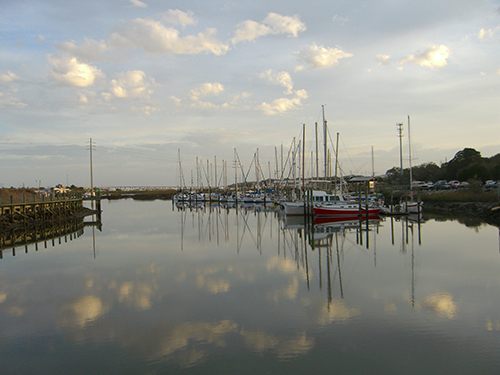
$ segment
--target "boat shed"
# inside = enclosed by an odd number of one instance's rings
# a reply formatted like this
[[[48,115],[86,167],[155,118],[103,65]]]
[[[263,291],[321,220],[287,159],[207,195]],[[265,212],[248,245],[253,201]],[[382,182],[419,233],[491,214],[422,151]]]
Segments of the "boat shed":
[[[374,177],[355,176],[355,177],[350,178],[348,182],[350,183],[367,184],[370,189],[373,189],[375,185],[376,178]]]

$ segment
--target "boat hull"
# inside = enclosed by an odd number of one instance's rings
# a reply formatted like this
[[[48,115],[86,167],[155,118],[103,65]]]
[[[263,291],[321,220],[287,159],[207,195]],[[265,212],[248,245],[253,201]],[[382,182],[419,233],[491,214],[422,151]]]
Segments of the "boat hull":
[[[366,215],[366,208],[359,210],[359,207],[355,208],[356,207],[345,207],[339,206],[341,207],[314,207],[313,210],[314,214],[318,216],[351,216]],[[380,213],[381,209],[382,208],[374,207],[372,208],[368,208],[368,215],[376,215]]]

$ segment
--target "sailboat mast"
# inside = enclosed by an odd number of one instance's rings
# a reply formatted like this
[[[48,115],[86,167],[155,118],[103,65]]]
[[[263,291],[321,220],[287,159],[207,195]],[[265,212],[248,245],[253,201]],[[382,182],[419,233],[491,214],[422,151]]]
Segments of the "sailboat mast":
[[[316,179],[319,179],[319,169],[318,146],[318,124],[316,121],[315,126],[315,135],[316,157]]]
[[[408,114],[408,130],[409,148],[409,161],[410,179],[410,191],[412,191],[413,178],[412,177],[412,160],[411,145],[411,141],[410,122],[410,117]]]
[[[303,124],[303,136],[302,147],[303,150],[302,155],[302,190],[305,191],[305,136],[306,138],[305,129],[305,124]]]
[[[323,122],[324,138],[324,157],[325,177],[325,182],[327,181],[328,177],[328,173],[327,144],[327,123],[325,117],[324,105],[322,105]]]
[[[339,193],[337,192],[338,182],[337,184],[338,176],[338,156],[339,138],[339,133],[337,132],[336,146],[335,153],[336,151],[335,164],[335,194]]]
[[[234,148],[234,156],[235,174],[235,179],[234,177],[235,185],[235,195],[237,201],[238,188],[237,179],[238,170],[237,169],[237,161],[236,152],[236,148]]]

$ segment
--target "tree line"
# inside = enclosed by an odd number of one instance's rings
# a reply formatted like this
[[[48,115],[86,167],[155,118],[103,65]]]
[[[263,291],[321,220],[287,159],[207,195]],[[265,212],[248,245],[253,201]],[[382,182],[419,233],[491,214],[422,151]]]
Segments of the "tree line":
[[[420,165],[412,167],[412,176],[414,181],[430,181],[435,182],[440,180],[476,181],[500,180],[500,153],[488,158],[482,157],[480,152],[472,148],[465,148],[456,153],[453,159],[448,162],[442,163],[440,167],[435,162],[424,163]],[[394,167],[386,172],[386,181],[392,184],[405,184],[409,183],[410,175],[410,168],[404,168],[402,172],[400,167]]]

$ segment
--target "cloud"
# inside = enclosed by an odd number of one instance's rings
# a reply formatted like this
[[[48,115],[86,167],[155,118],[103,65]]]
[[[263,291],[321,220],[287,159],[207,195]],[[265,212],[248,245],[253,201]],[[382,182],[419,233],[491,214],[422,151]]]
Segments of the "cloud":
[[[148,285],[147,283],[135,282],[131,281],[127,281],[122,283],[118,289],[118,301],[125,304],[130,305],[142,310],[149,310],[152,306],[152,297],[154,296],[154,292],[156,288],[156,285]]]
[[[297,37],[299,32],[306,30],[306,26],[300,21],[298,16],[283,16],[272,12],[260,23],[250,20],[243,21],[237,25],[237,28],[231,41],[233,45],[240,42],[251,41],[263,36],[270,34],[289,34],[289,36]]]
[[[106,313],[107,309],[101,299],[92,295],[81,297],[81,298],[63,308],[63,322],[66,325],[77,325],[82,328],[93,321],[97,319],[102,315]]]
[[[0,108],[10,107],[14,107],[21,108],[27,107],[27,104],[23,103],[20,98],[18,94],[18,89],[16,88],[11,87],[6,91],[0,91]]]
[[[37,38],[37,43],[42,43],[45,39],[45,37],[44,36],[40,34]]]
[[[389,60],[390,56],[388,55],[386,55],[380,54],[376,56],[376,60],[379,62],[379,65],[392,65],[392,64]]]
[[[228,320],[223,320],[214,322],[188,322],[175,325],[167,334],[163,334],[160,342],[155,347],[153,353],[151,353],[151,358],[161,358],[186,348],[191,343],[207,343],[222,347],[226,346],[225,338],[229,334],[237,332],[238,326],[235,322]]]
[[[275,34],[287,34],[297,37],[299,32],[306,30],[306,26],[300,21],[298,16],[296,15],[292,17],[288,16],[284,16],[270,12],[266,18],[263,23],[270,26]]]
[[[175,10],[170,9],[162,15],[165,21],[175,25],[180,25],[184,27],[188,25],[196,25],[198,22],[194,15],[192,11],[184,12],[177,9]]]
[[[146,8],[147,6],[148,5],[138,0],[130,0],[130,2],[133,6],[137,7]]]
[[[296,98],[281,98],[274,100],[270,103],[263,102],[255,108],[261,111],[268,115],[273,115],[285,112],[289,110],[294,109],[302,105],[301,100],[308,97],[307,91],[302,89],[293,91],[293,82],[288,72],[284,72],[274,73],[271,69],[265,72],[260,74],[259,77],[269,80],[269,81],[280,85],[286,88],[285,94],[290,95],[294,94]]]
[[[483,28],[479,31],[478,35],[478,39],[482,42],[484,41],[485,36],[489,36],[491,39],[492,35],[493,37],[494,31],[493,29],[486,30]]]
[[[170,53],[179,54],[198,54],[204,52],[210,52],[216,55],[223,55],[229,50],[228,46],[213,37],[216,32],[216,29],[207,29],[204,33],[200,33],[183,37],[179,37],[179,31],[171,27],[167,27],[161,22],[149,19],[137,19],[132,21],[126,22],[114,32],[110,35],[109,44],[115,47],[142,49],[147,52],[155,54],[166,54]]]
[[[308,338],[306,334],[304,333],[299,334],[295,337],[283,339],[271,334],[260,331],[251,331],[241,330],[240,333],[248,347],[255,352],[262,353],[268,350],[273,350],[280,359],[287,359],[297,357],[297,356],[306,354],[313,349],[315,343],[313,338]]]
[[[317,46],[314,42],[312,45],[297,52],[294,52],[294,55],[298,57],[299,61],[303,64],[307,65],[310,69],[329,68],[335,65],[338,65],[340,59],[345,58],[352,57],[353,54],[345,52],[338,48],[326,48],[323,46]],[[296,70],[301,70],[305,67],[302,65],[298,67],[297,66]]]
[[[16,74],[9,71],[5,74],[0,75],[0,83],[9,83],[20,80],[19,79],[19,78]]]
[[[261,73],[259,76],[260,78],[264,78],[268,80],[273,83],[275,83],[281,85],[286,88],[285,94],[289,94],[288,95],[293,93],[293,82],[291,77],[289,73],[284,71],[278,73],[274,73],[273,70],[270,69],[265,72]]]
[[[74,57],[59,57],[55,55],[48,55],[47,58],[53,70],[49,74],[49,76],[62,84],[67,86],[85,88],[93,85],[97,78],[104,78],[104,74],[97,68],[79,61]]]
[[[235,32],[233,37],[231,41],[233,45],[240,42],[247,41],[251,41],[263,36],[270,34],[273,30],[269,27],[260,23],[250,20],[246,20],[239,24],[238,28]]]
[[[54,47],[59,53],[73,57],[75,57],[79,60],[87,63],[100,61],[109,59],[107,55],[109,49],[106,43],[103,41],[98,42],[94,40],[90,39],[85,39],[84,43],[77,45],[75,41],[71,41],[60,43],[55,43]]]
[[[349,18],[347,17],[343,17],[336,15],[332,18],[333,23],[334,22],[339,23],[343,26],[345,23],[349,21]]]
[[[321,325],[325,325],[330,324],[334,322],[344,322],[361,314],[359,308],[351,308],[346,305],[345,301],[339,301],[333,300],[333,301],[322,303],[319,305],[312,308],[310,313],[313,319]]]
[[[433,46],[422,52],[416,55],[409,55],[403,58],[398,64],[403,64],[409,62],[423,67],[427,67],[431,69],[441,68],[445,67],[447,63],[446,59],[450,56],[450,52],[449,48],[443,45]]]
[[[301,100],[302,98],[307,97],[305,90],[299,90],[297,93],[301,95],[291,99],[287,98],[280,98],[273,101],[269,104],[264,102],[257,107],[257,109],[261,110],[264,114],[269,115],[273,115],[285,112],[289,110],[294,109],[302,105]]]
[[[134,98],[143,97],[148,98],[152,94],[152,90],[149,90],[150,83],[149,83],[144,80],[145,74],[143,71],[136,70],[134,71],[130,71],[123,73],[118,74],[118,79],[113,79],[110,83],[111,88],[110,91],[118,98]]]
[[[440,294],[436,293],[429,296],[424,299],[423,305],[429,308],[435,312],[438,316],[450,319],[452,319],[455,317],[457,308],[456,304],[453,300],[452,296],[449,294]]]
[[[217,83],[206,83],[202,84],[196,88],[191,90],[190,91],[190,96],[191,100],[195,101],[199,101],[200,97],[204,97],[208,95],[217,95],[225,90],[222,84],[215,82]]]

